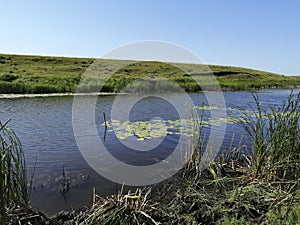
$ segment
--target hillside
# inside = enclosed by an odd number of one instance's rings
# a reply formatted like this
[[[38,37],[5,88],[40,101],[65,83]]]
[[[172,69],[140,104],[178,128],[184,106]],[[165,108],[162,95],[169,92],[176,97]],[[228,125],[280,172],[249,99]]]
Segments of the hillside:
[[[91,76],[80,83],[80,92],[92,92],[99,91],[99,85],[103,86],[101,92],[117,92],[136,79],[146,76],[152,81],[146,85],[141,83],[134,86],[136,91],[155,88],[162,91],[168,85],[167,81],[163,82],[157,82],[158,78],[163,77],[176,82],[187,91],[202,91],[191,75],[202,85],[209,87],[211,83],[208,78],[213,73],[217,78],[220,85],[223,90],[238,90],[268,88],[294,88],[300,86],[300,77],[290,77],[267,72],[237,67],[233,67],[212,65],[207,66],[192,64],[187,64],[151,62],[112,60],[102,59],[97,62],[97,67],[92,69],[94,73],[102,71],[96,75]],[[75,92],[81,77],[94,61],[96,59],[88,58],[75,58],[34,56],[16,55],[0,54],[0,93],[14,93],[18,94],[31,93],[56,93]],[[109,80],[105,80],[106,76],[110,76]]]

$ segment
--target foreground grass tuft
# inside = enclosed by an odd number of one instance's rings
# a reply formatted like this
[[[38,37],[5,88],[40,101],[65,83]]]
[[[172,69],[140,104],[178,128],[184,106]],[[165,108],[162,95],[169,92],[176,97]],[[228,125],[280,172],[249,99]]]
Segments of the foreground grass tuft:
[[[16,204],[22,204],[27,205],[29,200],[28,192],[27,191],[26,172],[25,161],[23,152],[22,147],[19,140],[15,134],[11,129],[7,128],[7,123],[3,124],[0,121],[0,223],[4,222],[6,218],[6,209],[10,208]]]

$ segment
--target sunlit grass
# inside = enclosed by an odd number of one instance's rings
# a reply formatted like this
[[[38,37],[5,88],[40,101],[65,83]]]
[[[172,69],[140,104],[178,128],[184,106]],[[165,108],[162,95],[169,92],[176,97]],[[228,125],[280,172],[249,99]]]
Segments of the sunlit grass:
[[[173,82],[179,85],[186,91],[192,92],[204,90],[215,89],[216,85],[215,81],[212,77],[214,74],[222,90],[237,90],[267,88],[294,88],[300,85],[300,77],[289,77],[262,71],[236,67],[208,65],[210,69],[205,65],[152,62],[145,62],[116,60],[98,59],[96,65],[91,66],[95,59],[87,58],[75,58],[53,57],[12,55],[0,54],[0,93],[55,93],[76,92],[76,90],[82,92],[99,92],[102,85],[101,92],[117,92],[131,84],[132,92],[137,92],[149,90],[158,92],[167,90],[172,91],[174,88]],[[132,82],[145,77],[151,81],[147,82],[137,82],[133,85]],[[81,80],[82,76],[89,67],[89,75]],[[158,80],[164,77],[165,81]]]

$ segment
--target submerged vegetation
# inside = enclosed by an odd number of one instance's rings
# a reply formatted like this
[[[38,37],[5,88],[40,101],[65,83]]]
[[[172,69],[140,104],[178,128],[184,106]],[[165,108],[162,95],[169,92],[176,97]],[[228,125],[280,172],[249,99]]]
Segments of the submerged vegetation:
[[[50,218],[26,206],[27,198],[24,185],[24,174],[25,169],[22,154],[19,143],[13,133],[4,125],[0,126],[5,138],[2,138],[1,179],[2,183],[0,196],[4,199],[5,205],[2,209],[8,224],[73,224],[83,225],[100,224],[279,224],[300,224],[300,129],[300,93],[290,95],[286,101],[279,107],[263,108],[259,101],[258,97],[254,96],[256,103],[256,110],[251,114],[244,112],[243,123],[251,144],[250,153],[245,152],[241,146],[222,153],[219,157],[210,163],[207,169],[201,170],[199,166],[204,148],[201,137],[202,122],[196,124],[193,135],[194,142],[192,155],[189,162],[178,175],[162,183],[124,194],[122,190],[117,194],[106,198],[99,197],[94,190],[93,205],[84,211],[62,212]],[[6,199],[6,188],[14,188],[9,192],[15,194]],[[11,179],[9,186],[4,181]],[[20,160],[17,165],[21,165],[16,168],[16,159]],[[9,163],[2,166],[6,159]],[[13,171],[8,176],[6,171]],[[8,157],[9,149],[13,150]],[[15,187],[15,180],[19,181]]]
[[[238,90],[268,88],[292,88],[300,86],[300,77],[290,77],[262,71],[236,67],[209,65],[185,64],[171,63],[130,61],[99,59],[94,67],[90,68],[95,59],[87,58],[72,58],[56,57],[34,56],[12,55],[0,54],[0,94],[11,93],[17,94],[56,93],[73,93],[77,91],[84,92],[100,92],[100,86],[102,86],[101,92],[117,92],[129,84],[131,89],[136,92],[150,90],[164,91],[168,90],[173,91],[175,83],[179,85],[185,90],[190,92],[213,88],[212,80],[207,78],[214,75],[223,90]],[[93,75],[81,80],[82,76],[88,68]],[[138,79],[147,77],[147,82]],[[112,76],[107,80],[104,79],[109,76]],[[165,77],[165,81],[160,79]],[[197,83],[201,83],[201,88]],[[130,84],[134,81],[137,81],[133,84]]]

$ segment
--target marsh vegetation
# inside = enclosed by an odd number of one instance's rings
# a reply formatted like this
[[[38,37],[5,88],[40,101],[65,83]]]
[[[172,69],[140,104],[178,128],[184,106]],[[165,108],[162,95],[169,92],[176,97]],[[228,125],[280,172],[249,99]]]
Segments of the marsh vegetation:
[[[1,220],[5,218],[8,224],[27,224],[30,220],[32,224],[81,224],[171,224],[299,224],[300,220],[300,143],[299,139],[300,131],[300,94],[291,94],[280,106],[267,108],[262,108],[259,98],[255,95],[256,109],[254,114],[245,114],[243,125],[251,144],[251,151],[247,153],[238,147],[225,151],[212,161],[207,169],[201,171],[198,166],[205,147],[199,139],[195,140],[193,147],[193,154],[185,168],[178,175],[163,183],[126,193],[121,189],[118,194],[105,198],[101,197],[94,191],[92,205],[85,210],[76,210],[72,212],[62,212],[50,218],[39,212],[33,210],[27,205],[28,199],[25,177],[25,169],[21,146],[15,134],[7,128],[7,124],[1,124],[1,204]]]

